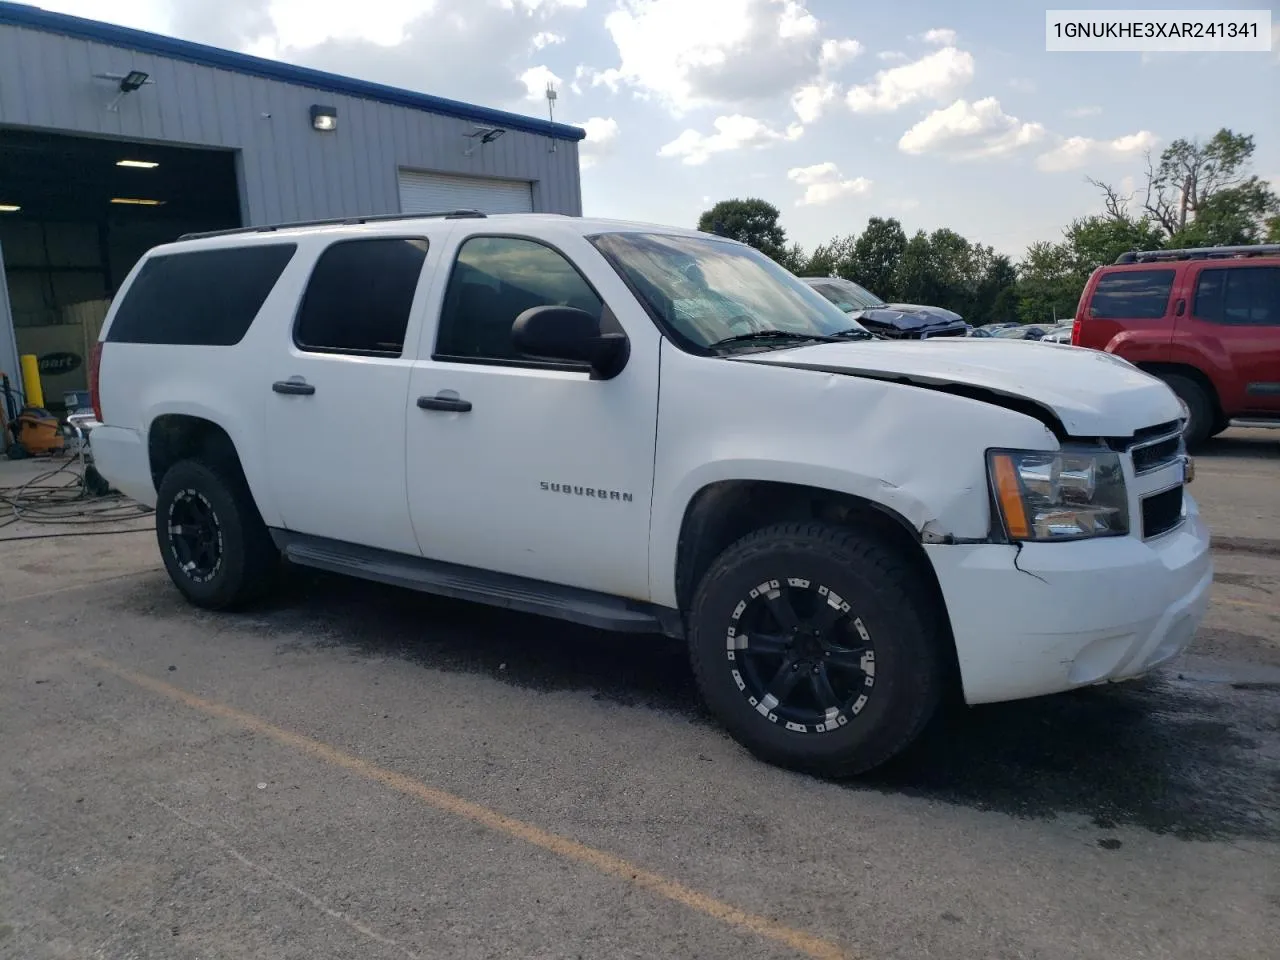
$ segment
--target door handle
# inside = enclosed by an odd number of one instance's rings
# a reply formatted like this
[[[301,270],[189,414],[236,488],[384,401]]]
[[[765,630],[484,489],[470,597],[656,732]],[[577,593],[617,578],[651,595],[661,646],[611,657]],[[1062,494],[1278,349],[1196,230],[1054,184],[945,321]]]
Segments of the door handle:
[[[303,381],[291,380],[275,381],[272,386],[273,391],[279,394],[294,395],[313,395],[316,391],[314,386]]]
[[[416,401],[419,408],[426,410],[438,410],[464,413],[472,411],[472,405],[470,401],[457,398],[437,396],[420,396]]]

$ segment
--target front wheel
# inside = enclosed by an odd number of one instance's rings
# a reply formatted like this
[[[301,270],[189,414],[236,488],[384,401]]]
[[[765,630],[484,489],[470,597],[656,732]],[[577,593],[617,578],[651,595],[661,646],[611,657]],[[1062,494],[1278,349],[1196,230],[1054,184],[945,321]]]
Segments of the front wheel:
[[[941,612],[903,560],[885,546],[850,529],[818,523],[776,525],[751,534],[729,547],[713,564],[699,586],[688,618],[692,665],[706,703],[734,737],[759,758],[783,766],[831,777],[851,776],[869,770],[896,755],[918,736],[939,705],[943,684]]]
[[[1212,399],[1200,385],[1190,378],[1177,374],[1163,374],[1161,378],[1185,404],[1189,412],[1189,417],[1184,429],[1184,440],[1189,449],[1198,447],[1213,435],[1217,418]]]

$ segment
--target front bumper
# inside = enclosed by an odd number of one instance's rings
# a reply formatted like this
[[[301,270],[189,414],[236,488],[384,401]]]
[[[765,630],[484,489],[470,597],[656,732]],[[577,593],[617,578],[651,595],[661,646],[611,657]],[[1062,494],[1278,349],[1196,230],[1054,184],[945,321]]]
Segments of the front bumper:
[[[965,698],[971,704],[1027,698],[1141,675],[1180,653],[1193,638],[1207,611],[1212,575],[1209,536],[1193,497],[1185,496],[1186,518],[1177,529],[1149,541],[1128,537],[1057,543],[950,545],[926,545],[946,602],[956,644]]]

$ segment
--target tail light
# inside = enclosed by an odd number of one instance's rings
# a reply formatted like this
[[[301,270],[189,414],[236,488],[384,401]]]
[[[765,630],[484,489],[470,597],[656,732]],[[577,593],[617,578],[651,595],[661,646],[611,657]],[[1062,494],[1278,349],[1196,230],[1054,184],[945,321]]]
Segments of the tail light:
[[[1071,344],[1075,346],[1080,346],[1081,324],[1081,320],[1077,317],[1073,319],[1071,335]]]
[[[95,342],[91,348],[90,361],[88,373],[88,380],[91,402],[95,418],[99,423],[104,422],[101,406],[99,381],[102,347],[101,342]]]

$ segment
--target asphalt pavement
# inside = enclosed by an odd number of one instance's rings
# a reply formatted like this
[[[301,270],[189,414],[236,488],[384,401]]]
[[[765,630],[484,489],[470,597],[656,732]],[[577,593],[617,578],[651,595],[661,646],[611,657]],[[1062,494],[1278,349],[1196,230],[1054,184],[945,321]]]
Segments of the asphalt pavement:
[[[83,528],[22,522],[0,528],[0,640],[8,663],[0,675],[0,958],[618,957],[1273,958],[1280,935],[1280,548],[1280,432],[1230,433],[1200,458],[1194,490],[1220,539],[1212,611],[1190,652],[1152,678],[1033,701],[946,712],[909,754],[868,778],[834,784],[778,770],[750,758],[700,710],[683,652],[676,643],[612,635],[301,571],[270,605],[242,614],[207,614],[184,604],[163,574],[148,534],[1,541]]]

